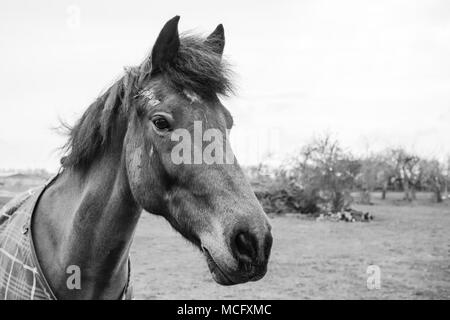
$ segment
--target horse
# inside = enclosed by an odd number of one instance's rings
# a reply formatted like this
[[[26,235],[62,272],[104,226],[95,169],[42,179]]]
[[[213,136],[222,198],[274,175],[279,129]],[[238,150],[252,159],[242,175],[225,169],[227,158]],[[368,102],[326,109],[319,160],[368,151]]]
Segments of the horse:
[[[228,131],[233,127],[233,118],[219,98],[233,93],[230,68],[223,56],[225,42],[224,29],[221,24],[207,37],[189,33],[178,34],[179,15],[164,24],[148,56],[137,66],[126,68],[123,75],[91,104],[74,126],[68,128],[68,138],[59,173],[43,186],[15,199],[0,212],[0,299],[130,299],[130,248],[138,221],[143,211],[164,217],[173,228],[200,250],[205,259],[212,277],[219,285],[234,285],[261,279],[266,274],[272,243],[270,223],[234,155],[231,150],[232,162],[209,161],[173,163],[173,150],[180,142],[173,139],[173,134],[181,129],[193,135],[195,123],[200,122],[203,128],[222,134],[220,144],[230,150]],[[206,147],[198,144],[193,149],[203,151]],[[25,279],[31,283],[20,284]]]

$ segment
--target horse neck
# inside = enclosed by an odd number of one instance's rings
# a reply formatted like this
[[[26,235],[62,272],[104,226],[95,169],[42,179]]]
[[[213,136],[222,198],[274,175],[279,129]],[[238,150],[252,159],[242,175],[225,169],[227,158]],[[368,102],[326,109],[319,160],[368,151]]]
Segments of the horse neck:
[[[128,276],[128,256],[134,232],[141,210],[133,198],[129,186],[123,158],[119,153],[106,155],[92,164],[88,171],[83,173],[74,169],[65,170],[57,180],[44,193],[36,212],[35,227],[37,253],[47,276],[52,275],[49,281],[58,298],[84,299],[91,298],[101,298],[117,299],[125,287]],[[81,273],[81,290],[69,289],[67,285],[68,266],[78,266]]]

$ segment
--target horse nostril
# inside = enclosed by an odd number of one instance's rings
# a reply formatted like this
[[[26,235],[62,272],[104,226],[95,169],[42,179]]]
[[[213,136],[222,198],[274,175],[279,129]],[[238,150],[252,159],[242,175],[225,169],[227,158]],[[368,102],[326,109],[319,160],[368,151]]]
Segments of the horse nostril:
[[[234,242],[238,259],[249,263],[253,262],[257,257],[258,253],[257,252],[257,241],[255,237],[251,234],[247,232],[240,232],[235,236]]]

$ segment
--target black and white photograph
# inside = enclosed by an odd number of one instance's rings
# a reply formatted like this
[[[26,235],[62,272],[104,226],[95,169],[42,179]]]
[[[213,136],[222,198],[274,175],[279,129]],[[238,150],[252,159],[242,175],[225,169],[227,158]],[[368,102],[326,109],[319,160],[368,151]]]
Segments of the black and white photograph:
[[[445,0],[387,0],[171,1],[3,0],[0,9],[0,300],[178,300],[166,313],[198,319],[216,316],[268,316],[277,313],[273,300],[450,300],[450,2]],[[213,305],[206,301],[223,301]]]

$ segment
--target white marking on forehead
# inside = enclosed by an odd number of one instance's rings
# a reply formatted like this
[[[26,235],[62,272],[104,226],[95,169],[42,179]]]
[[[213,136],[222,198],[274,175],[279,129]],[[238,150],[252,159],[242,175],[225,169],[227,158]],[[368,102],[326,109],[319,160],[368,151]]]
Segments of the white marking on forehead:
[[[162,102],[158,99],[156,97],[153,91],[154,90],[148,89],[147,90],[143,90],[140,94],[141,96],[145,97],[148,101],[149,104],[154,107],[161,103]]]
[[[152,157],[154,152],[153,147],[152,145],[149,152],[149,156]]]
[[[202,99],[198,95],[193,92],[187,90],[183,90],[184,95],[192,102],[190,103],[198,102],[202,102]]]

